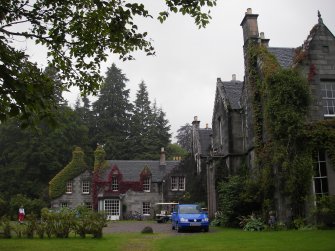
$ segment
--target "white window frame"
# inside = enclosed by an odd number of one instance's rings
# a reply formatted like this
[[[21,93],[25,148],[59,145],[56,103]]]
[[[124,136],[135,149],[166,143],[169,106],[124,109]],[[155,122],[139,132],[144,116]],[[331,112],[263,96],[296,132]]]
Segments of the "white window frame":
[[[171,190],[174,191],[185,191],[186,183],[186,178],[183,176],[171,176]]]
[[[324,117],[335,117],[335,81],[331,81],[327,80],[329,81],[321,81],[321,85],[322,101],[323,107]]]
[[[143,202],[142,205],[142,214],[145,215],[150,215],[150,211],[151,207],[150,202]]]
[[[185,191],[185,177],[183,176],[179,176],[178,181],[178,189],[181,191]]]
[[[66,187],[66,194],[72,194],[73,192],[73,180],[69,180],[68,182],[67,180]]]
[[[82,183],[82,194],[90,194],[90,181],[87,180],[83,180]]]
[[[177,191],[178,189],[178,181],[177,183],[178,179],[177,180],[178,176],[171,176],[171,190],[173,191]]]
[[[320,196],[327,195],[329,192],[327,172],[327,166],[325,152],[323,151],[318,151],[317,153],[317,157],[314,161],[314,167],[313,186],[314,193],[316,196]],[[320,184],[318,188],[316,188],[316,183]],[[325,191],[324,192],[323,188],[326,187]],[[323,167],[324,168],[326,169],[322,171]],[[319,190],[321,191],[316,191]]]
[[[61,208],[68,208],[68,202],[61,202],[60,205]]]
[[[119,190],[119,186],[118,179],[116,176],[113,176],[112,179],[112,191],[118,191]]]
[[[104,202],[104,211],[105,211],[107,215],[118,216],[120,215],[120,200],[116,199],[105,199]]]
[[[150,192],[151,190],[151,178],[149,177],[145,178],[143,180],[143,191],[146,192]]]

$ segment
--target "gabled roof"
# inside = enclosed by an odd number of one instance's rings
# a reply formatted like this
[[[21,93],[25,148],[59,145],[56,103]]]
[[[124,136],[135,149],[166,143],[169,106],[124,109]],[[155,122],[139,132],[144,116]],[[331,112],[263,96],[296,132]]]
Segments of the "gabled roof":
[[[219,79],[217,83],[217,89],[220,95],[221,99],[225,102],[227,102],[230,108],[233,109],[241,109],[240,101],[242,92],[243,85],[242,81],[235,80],[227,81],[222,81]]]
[[[146,160],[107,160],[110,168],[106,168],[100,172],[100,178],[103,180],[108,180],[108,176],[113,166],[116,165],[120,171],[122,175],[124,181],[140,181],[140,175],[144,168],[148,168],[151,174],[151,178],[152,182],[157,182],[161,181],[166,174],[170,173],[173,169],[179,165],[180,161],[166,161],[166,166],[160,166],[160,161]]]
[[[320,32],[324,33],[328,33],[328,35],[330,35],[334,38],[335,38],[331,31],[328,28],[323,22],[320,12],[318,12],[318,24],[314,25],[314,26],[310,32],[310,33],[307,38],[304,42],[303,46],[302,46],[304,51],[308,51],[310,44],[311,40],[312,41],[316,34],[317,34]]]
[[[267,48],[269,52],[275,56],[277,60],[281,67],[285,68],[289,68],[291,67],[293,63],[293,59],[295,54],[295,49],[293,48],[284,48],[274,47],[271,47]]]
[[[210,152],[211,142],[212,129],[208,128],[202,128],[204,129],[199,129],[199,133],[200,149],[201,147],[200,152],[202,156],[209,156]]]

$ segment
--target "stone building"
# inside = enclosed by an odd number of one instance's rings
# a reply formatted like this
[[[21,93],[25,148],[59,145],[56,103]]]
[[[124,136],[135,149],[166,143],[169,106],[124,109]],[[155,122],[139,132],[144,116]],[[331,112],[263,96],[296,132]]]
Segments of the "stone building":
[[[104,160],[105,153],[102,147],[98,147],[95,153],[95,160],[94,169],[88,168],[84,162],[84,154],[80,148],[76,148],[73,154],[73,158],[69,165],[67,166],[50,181],[49,186],[49,193],[51,200],[51,208],[55,209],[64,207],[75,208],[80,205],[84,205],[97,210],[106,212],[109,219],[116,220],[124,218],[131,213],[137,213],[145,217],[152,217],[155,203],[162,202],[170,198],[164,198],[165,194],[170,195],[181,191],[185,191],[186,183],[185,174],[181,171],[178,172],[178,176],[174,175],[167,180],[167,175],[179,166],[180,160],[167,161],[165,158],[165,152],[163,148],[160,155],[160,160]],[[167,189],[172,190],[167,193]]]
[[[318,23],[313,27],[302,46],[297,48],[278,48],[269,46],[269,39],[265,38],[264,33],[259,33],[257,19],[259,14],[253,14],[251,9],[248,9],[241,23],[243,34],[244,44],[243,48],[245,64],[245,76],[243,81],[236,80],[235,74],[230,81],[217,80],[212,122],[213,134],[212,152],[207,167],[211,175],[208,175],[208,201],[217,201],[217,194],[215,181],[218,175],[217,164],[223,165],[224,175],[233,175],[243,165],[252,171],[256,166],[255,160],[257,156],[256,145],[256,132],[254,106],[255,93],[250,86],[253,81],[248,64],[248,45],[252,44],[263,47],[275,57],[280,66],[285,69],[293,68],[299,71],[309,84],[312,99],[312,103],[309,109],[307,121],[311,124],[322,121],[330,122],[335,120],[335,38],[323,22],[319,12],[318,17]],[[312,186],[310,193],[318,195],[335,195],[335,172],[325,147],[321,144],[314,160],[314,174],[311,182]],[[279,219],[284,221],[291,217],[288,199],[280,193],[278,179],[275,184],[276,189],[274,196],[276,213]],[[257,57],[257,73],[259,78],[265,77],[261,73],[262,57]],[[262,128],[262,143],[266,143],[269,139],[267,130]],[[209,203],[209,211],[211,216],[217,209],[217,203]],[[333,126],[330,126],[331,130],[335,130]],[[275,177],[277,170],[273,170]]]

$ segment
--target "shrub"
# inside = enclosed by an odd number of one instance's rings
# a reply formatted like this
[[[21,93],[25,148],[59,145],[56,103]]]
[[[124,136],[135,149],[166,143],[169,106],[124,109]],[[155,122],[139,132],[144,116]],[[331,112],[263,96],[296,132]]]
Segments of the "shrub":
[[[147,226],[145,227],[144,227],[142,231],[141,232],[141,233],[148,234],[152,234],[153,232],[153,231],[152,227],[148,226]]]
[[[1,219],[1,221],[0,225],[1,225],[3,230],[3,234],[4,238],[8,239],[12,237],[11,234],[11,227],[9,218],[7,216],[3,216]]]
[[[264,224],[261,218],[257,218],[256,216],[252,215],[246,217],[245,216],[239,217],[240,221],[240,225],[243,229],[245,231],[262,231],[264,228]]]
[[[319,227],[335,227],[335,198],[334,194],[329,196],[323,196],[319,198],[317,202],[317,206],[313,213],[314,216]]]

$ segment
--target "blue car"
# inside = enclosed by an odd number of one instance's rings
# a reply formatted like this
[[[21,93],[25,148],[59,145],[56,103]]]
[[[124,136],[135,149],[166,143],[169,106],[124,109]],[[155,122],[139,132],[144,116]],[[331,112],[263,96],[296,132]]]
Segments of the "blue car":
[[[179,233],[183,230],[190,229],[198,229],[203,230],[208,233],[209,227],[209,221],[207,213],[203,211],[199,205],[195,204],[178,204],[180,205],[176,205],[174,212],[172,214],[172,229],[174,230],[176,229]]]

